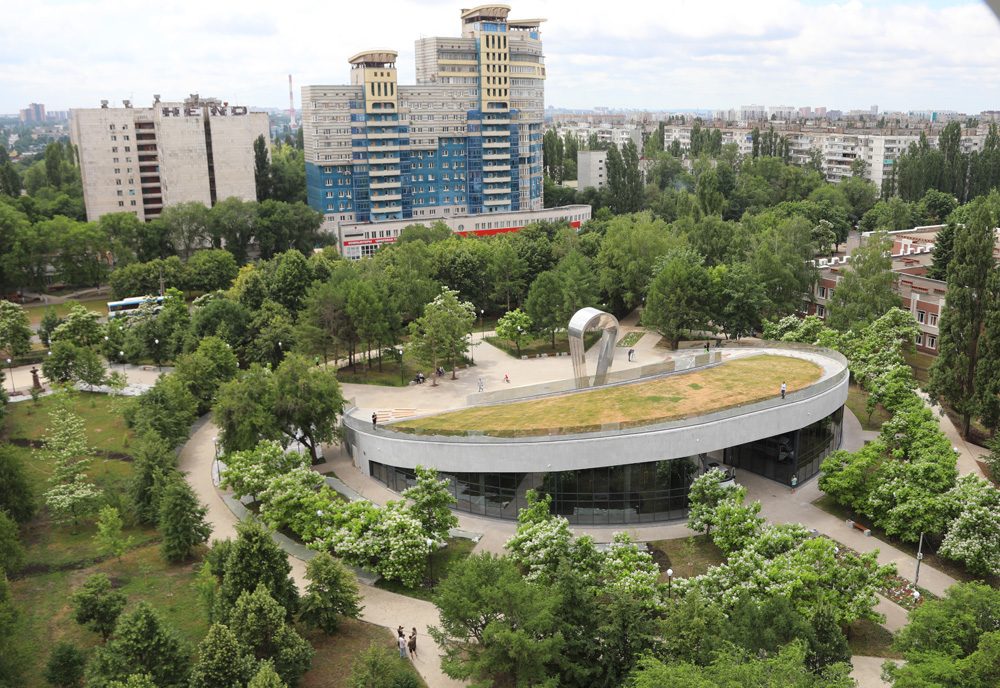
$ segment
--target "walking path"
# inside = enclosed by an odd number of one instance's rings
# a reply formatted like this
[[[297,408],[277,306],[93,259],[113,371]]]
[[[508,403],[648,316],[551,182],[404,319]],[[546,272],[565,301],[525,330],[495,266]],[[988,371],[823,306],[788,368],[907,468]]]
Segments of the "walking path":
[[[358,415],[368,419],[374,410],[382,421],[400,415],[466,406],[467,395],[477,392],[480,377],[487,390],[498,388],[506,374],[516,382],[539,382],[571,377],[572,363],[566,356],[516,360],[483,341],[481,333],[473,333],[476,366],[458,372],[456,380],[449,373],[434,386],[429,383],[401,388],[343,384],[345,398],[356,397]],[[821,496],[816,479],[798,487],[794,495],[789,488],[741,470],[736,479],[748,488],[748,498],[762,502],[762,515],[774,522],[797,522],[863,552],[879,550],[879,563],[896,563],[901,576],[912,580],[916,559],[873,537],[868,537],[811,504]],[[361,584],[364,601],[363,620],[388,628],[416,626],[425,639],[425,656],[415,664],[430,688],[464,685],[442,674],[438,656],[431,650],[427,627],[440,624],[435,605]],[[236,517],[211,479],[216,428],[208,421],[199,423],[179,454],[179,465],[201,501],[209,507],[208,518],[213,525],[213,539],[235,538]],[[320,472],[333,472],[349,489],[379,505],[399,495],[361,473],[341,446],[324,448],[327,462],[315,468]],[[597,542],[611,542],[614,533],[626,530],[639,542],[690,536],[691,532],[682,521],[664,524],[573,527],[575,535],[591,534]],[[516,522],[491,519],[458,512],[459,530],[482,535],[474,551],[501,553],[508,538],[515,532]],[[635,350],[634,361],[627,361],[625,349],[616,350],[615,369],[638,366],[698,353],[654,348],[660,337],[649,332],[631,347]],[[855,451],[878,433],[864,432],[853,414],[845,413],[842,448]],[[919,584],[939,596],[956,580],[923,564]],[[879,658],[858,658],[855,674],[862,687],[883,685],[878,677]],[[906,624],[906,610],[884,599],[877,609],[887,615],[886,628],[894,631]],[[305,585],[305,552],[300,548],[287,547],[301,556],[291,556],[292,574],[301,590]],[[955,444],[966,456],[959,469],[964,473],[977,468],[973,457],[980,449],[956,440]],[[636,313],[623,320],[619,337],[636,328]],[[751,350],[734,347],[722,350],[725,358],[750,354]],[[955,428],[943,417],[942,426],[951,438]]]

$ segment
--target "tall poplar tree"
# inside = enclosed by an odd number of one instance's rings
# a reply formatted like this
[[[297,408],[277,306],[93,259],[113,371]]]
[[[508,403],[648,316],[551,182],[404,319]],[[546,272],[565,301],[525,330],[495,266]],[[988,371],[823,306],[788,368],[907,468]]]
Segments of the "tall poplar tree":
[[[983,356],[992,348],[989,339],[984,337],[984,325],[991,310],[996,310],[997,275],[993,255],[995,242],[993,229],[1000,219],[1000,196],[995,189],[988,197],[977,198],[972,204],[968,223],[955,229],[953,255],[947,270],[947,300],[939,321],[939,355],[932,365],[927,390],[935,401],[946,403],[962,417],[962,434],[967,437],[972,420],[980,411],[976,390],[977,371],[981,363],[989,365],[989,356]]]
[[[827,322],[831,328],[841,331],[852,329],[859,331],[882,316],[892,308],[902,306],[901,299],[894,289],[897,276],[892,271],[891,251],[894,240],[883,230],[875,232],[866,242],[852,253],[850,261],[829,302],[830,313]]]

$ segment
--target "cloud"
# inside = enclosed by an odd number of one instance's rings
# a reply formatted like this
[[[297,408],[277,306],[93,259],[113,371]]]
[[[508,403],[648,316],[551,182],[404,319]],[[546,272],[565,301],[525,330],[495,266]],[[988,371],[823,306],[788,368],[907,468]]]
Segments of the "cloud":
[[[718,0],[710,4],[695,0],[629,0],[612,5],[594,0],[528,0],[512,3],[512,17],[547,17],[542,29],[547,64],[546,103],[562,107],[725,108],[747,103],[827,106],[848,109],[877,103],[884,108],[941,108],[974,112],[996,107],[995,96],[1000,89],[1000,23],[982,2],[955,0],[915,4],[901,0],[761,0],[752,4],[735,0]],[[287,104],[287,73],[294,74],[297,106],[300,85],[348,83],[347,57],[366,48],[385,47],[397,50],[400,83],[414,83],[414,41],[422,36],[458,36],[462,3],[440,0],[384,0],[378,4],[325,3],[304,9],[261,0],[215,0],[211,3],[168,0],[127,9],[109,0],[70,1],[38,0],[22,5],[0,28],[0,112],[15,112],[30,102],[43,102],[51,109],[98,106],[99,100],[150,102],[154,92],[172,100],[196,92],[243,104],[283,107]]]

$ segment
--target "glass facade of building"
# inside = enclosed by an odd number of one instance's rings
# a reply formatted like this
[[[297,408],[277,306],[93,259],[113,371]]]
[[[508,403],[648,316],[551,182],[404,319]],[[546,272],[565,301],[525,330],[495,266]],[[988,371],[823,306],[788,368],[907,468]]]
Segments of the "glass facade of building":
[[[483,516],[515,520],[520,509],[527,506],[525,495],[528,489],[552,496],[552,510],[574,524],[597,525],[655,522],[686,518],[688,511],[688,492],[691,482],[706,469],[723,461],[728,465],[755,473],[788,485],[794,473],[800,484],[816,474],[823,459],[840,446],[843,414],[842,409],[799,430],[701,455],[617,466],[542,473],[440,473],[440,477],[449,481],[451,491],[457,500],[456,510]],[[399,493],[416,484],[414,470],[370,462],[371,475]]]

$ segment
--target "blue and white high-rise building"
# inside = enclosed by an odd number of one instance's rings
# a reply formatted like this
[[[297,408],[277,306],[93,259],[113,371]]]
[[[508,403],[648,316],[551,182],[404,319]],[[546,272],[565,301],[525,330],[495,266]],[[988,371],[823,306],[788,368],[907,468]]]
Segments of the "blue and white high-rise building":
[[[326,215],[326,229],[340,233],[342,252],[351,258],[373,253],[378,244],[394,240],[402,227],[417,222],[431,224],[442,219],[457,232],[480,233],[515,230],[532,221],[531,214],[543,210],[542,143],[545,68],[539,29],[542,20],[511,20],[506,5],[485,5],[461,12],[462,36],[422,38],[416,41],[416,85],[398,85],[395,51],[381,49],[362,52],[350,58],[351,84],[339,86],[305,86],[301,92],[309,205]],[[476,218],[497,215],[491,222],[456,222],[455,218]],[[537,219],[559,219],[548,211]]]

